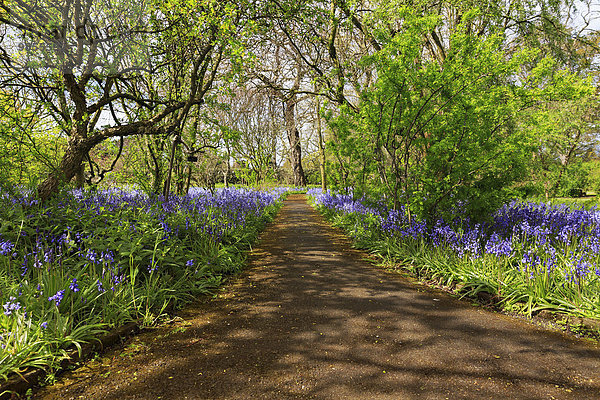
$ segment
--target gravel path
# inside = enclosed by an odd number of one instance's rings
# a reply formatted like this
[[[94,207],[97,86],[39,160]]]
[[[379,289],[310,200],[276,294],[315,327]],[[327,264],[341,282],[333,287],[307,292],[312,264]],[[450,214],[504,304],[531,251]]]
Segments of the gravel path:
[[[273,224],[268,227],[249,259],[249,268],[214,299],[198,302],[180,314],[183,319],[168,326],[139,335],[83,367],[67,374],[55,385],[41,390],[34,399],[324,399],[600,399],[600,348],[592,343],[567,337],[503,315],[494,314],[434,290],[410,283],[397,274],[387,273],[362,259],[363,254],[350,248],[348,240],[326,224],[318,214],[307,205],[303,195],[291,195]]]

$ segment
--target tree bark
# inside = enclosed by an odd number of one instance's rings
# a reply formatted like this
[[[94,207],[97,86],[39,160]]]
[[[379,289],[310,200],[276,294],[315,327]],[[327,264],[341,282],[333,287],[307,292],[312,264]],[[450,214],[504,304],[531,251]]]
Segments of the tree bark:
[[[185,195],[189,194],[189,190],[191,185],[191,180],[193,172],[193,166],[191,163],[187,168],[187,173],[185,185],[185,189],[183,193],[181,193]]]
[[[295,109],[297,101],[296,95],[294,92],[286,99],[284,104],[285,108],[284,115],[288,139],[290,147],[290,156],[293,172],[293,184],[296,186],[306,186],[306,180],[301,161],[301,152],[300,135],[295,122]]]
[[[326,160],[324,144],[320,112],[320,104],[318,96],[316,99],[317,113],[316,111],[317,121],[318,145],[319,151],[319,159],[321,178],[321,187],[323,191],[327,191],[326,170],[325,166]]]
[[[76,186],[79,190],[84,188],[85,180],[85,164],[86,163],[82,162],[79,167],[77,172],[75,176]]]
[[[231,173],[231,163],[230,165],[231,152],[228,144],[227,146],[227,152],[226,169],[224,172],[224,185],[227,189],[229,186],[229,180]]]
[[[171,151],[167,173],[167,175],[164,186],[163,192],[164,200],[168,201],[170,193],[171,183],[174,164],[177,147],[179,140],[179,135],[176,135],[173,140]]]
[[[160,193],[160,188],[162,181],[162,167],[160,162],[154,149],[149,137],[145,137],[145,143],[148,149],[148,153],[150,154],[152,162],[152,166],[146,161],[149,168],[152,167],[152,189],[153,193],[158,194]],[[157,144],[157,153],[163,150],[159,149]]]
[[[89,149],[85,142],[76,137],[69,138],[68,144],[58,169],[51,172],[48,176],[37,188],[39,198],[44,202],[50,198],[53,194],[58,192],[60,184],[63,182],[69,182],[81,171],[81,167],[84,157]]]

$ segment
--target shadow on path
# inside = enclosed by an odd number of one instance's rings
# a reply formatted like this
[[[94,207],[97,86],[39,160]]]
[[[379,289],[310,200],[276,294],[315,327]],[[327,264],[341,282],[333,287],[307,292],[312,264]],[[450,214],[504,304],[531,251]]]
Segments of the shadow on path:
[[[186,324],[134,338],[125,351],[111,353],[100,362],[66,376],[64,382],[41,391],[34,399],[277,399],[300,398],[333,399],[600,399],[600,350],[597,346],[538,328],[506,316],[491,313],[432,290],[409,283],[398,275],[386,273],[361,259],[361,253],[350,248],[347,240],[323,221],[307,204],[303,195],[291,195],[273,224],[268,227],[249,259],[249,268],[215,300],[196,304],[182,312]]]

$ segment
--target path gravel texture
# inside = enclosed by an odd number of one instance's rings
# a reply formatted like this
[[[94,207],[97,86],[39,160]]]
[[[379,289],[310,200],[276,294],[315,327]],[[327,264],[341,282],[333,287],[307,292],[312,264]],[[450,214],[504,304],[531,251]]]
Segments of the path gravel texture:
[[[397,274],[386,272],[364,260],[365,254],[351,248],[348,240],[325,222],[307,203],[304,195],[291,195],[250,256],[248,268],[213,299],[200,301],[183,311],[179,322],[139,335],[82,368],[64,375],[56,385],[42,389],[33,399],[396,399],[600,399],[600,348],[593,343],[568,337],[507,316],[496,314],[411,282]]]

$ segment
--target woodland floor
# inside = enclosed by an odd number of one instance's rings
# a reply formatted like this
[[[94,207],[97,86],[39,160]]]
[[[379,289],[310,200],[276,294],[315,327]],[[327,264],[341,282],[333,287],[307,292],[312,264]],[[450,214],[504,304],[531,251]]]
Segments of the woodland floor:
[[[32,399],[305,399],[600,399],[600,346],[509,317],[490,312],[436,290],[412,283],[398,274],[387,272],[364,259],[365,254],[352,249],[348,240],[324,221],[307,203],[304,195],[290,195],[273,224],[268,226],[249,258],[249,266],[214,298],[201,300],[182,311],[174,323],[138,335],[78,369],[62,375],[55,385],[41,389]]]

